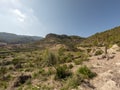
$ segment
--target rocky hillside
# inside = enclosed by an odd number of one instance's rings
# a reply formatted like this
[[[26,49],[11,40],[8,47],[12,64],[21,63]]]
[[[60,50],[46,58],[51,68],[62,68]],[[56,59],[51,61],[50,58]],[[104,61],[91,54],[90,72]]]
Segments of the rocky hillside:
[[[41,39],[41,37],[33,36],[31,36],[19,35],[8,33],[3,33],[5,32],[1,33],[0,34],[0,42],[2,42],[12,44],[16,44],[20,43],[20,44],[24,43],[28,43],[36,41]]]
[[[79,36],[73,36],[63,35],[51,34],[53,33],[46,35],[46,37],[41,40],[36,42],[36,43],[33,44],[36,45],[37,45],[41,47],[52,47],[50,46],[54,47],[54,46],[59,44],[65,46],[69,47],[70,48],[71,47],[72,48],[76,46],[78,44],[82,42],[85,38],[83,38]]]

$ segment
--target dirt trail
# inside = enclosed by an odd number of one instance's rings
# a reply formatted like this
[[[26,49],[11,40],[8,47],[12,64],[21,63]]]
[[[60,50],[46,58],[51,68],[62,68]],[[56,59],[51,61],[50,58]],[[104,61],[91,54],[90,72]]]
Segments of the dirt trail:
[[[91,89],[87,87],[85,89],[85,87],[81,90],[120,90],[120,52],[116,52],[114,55],[116,56],[112,59],[108,60],[105,59],[101,60],[96,59],[100,56],[95,56],[91,57],[89,62],[85,63],[88,67],[90,67],[92,71],[96,72],[98,75],[97,77],[90,81],[91,84],[96,87],[95,89]]]

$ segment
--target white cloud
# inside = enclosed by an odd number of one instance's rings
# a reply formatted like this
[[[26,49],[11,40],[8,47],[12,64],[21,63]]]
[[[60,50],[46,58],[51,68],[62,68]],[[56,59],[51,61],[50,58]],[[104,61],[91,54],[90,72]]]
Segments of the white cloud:
[[[34,9],[33,11],[32,7],[27,7],[23,2],[25,1],[19,0],[0,0],[0,19],[3,19],[0,21],[0,23],[4,25],[2,25],[4,29],[1,29],[0,27],[1,30],[5,30],[9,32],[9,30],[13,30],[14,33],[14,31],[16,32],[29,34],[30,33],[36,33],[36,29],[37,31],[38,29],[44,31],[45,29],[43,28],[45,28],[41,22],[40,22],[38,18],[35,14]],[[2,20],[5,22],[3,24]],[[7,27],[6,28],[6,24],[7,22]],[[9,21],[10,24],[8,24]]]
[[[19,20],[21,22],[25,21],[26,17],[27,16],[18,9],[11,9],[11,12],[16,16],[17,20]]]

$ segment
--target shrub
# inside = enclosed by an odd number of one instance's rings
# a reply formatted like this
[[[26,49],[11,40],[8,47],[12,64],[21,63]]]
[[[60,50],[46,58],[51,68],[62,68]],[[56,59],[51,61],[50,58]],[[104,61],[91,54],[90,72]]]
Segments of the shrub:
[[[22,68],[23,59],[21,58],[14,58],[12,61],[13,64],[16,69]]]
[[[93,72],[86,66],[83,66],[78,69],[78,74],[80,74],[83,79],[91,79],[97,75],[97,74]]]
[[[75,65],[79,65],[83,63],[83,61],[88,61],[89,60],[87,55],[83,55],[85,54],[81,55],[81,57],[77,59],[74,60]]]
[[[70,64],[69,67],[71,70],[73,68],[73,64]]]
[[[66,63],[68,63],[72,61],[73,57],[73,55],[69,53],[67,55],[63,54],[64,55],[59,55],[58,53],[58,60],[59,64]]]
[[[61,47],[58,51],[58,55],[60,56],[64,55],[65,50],[64,47]]]
[[[50,53],[47,49],[44,53],[43,58],[44,58],[43,61],[45,64],[45,66],[52,66],[57,64],[57,59],[56,55],[51,52]]]
[[[45,73],[49,76],[56,73],[55,72],[53,69],[53,68],[49,68],[47,72]]]
[[[82,64],[83,60],[81,59],[77,59],[75,60],[74,61],[75,65],[79,65]]]
[[[64,60],[68,63],[72,61],[73,55],[72,56],[69,52],[66,56],[66,60]]]
[[[0,67],[0,74],[1,76],[5,74],[6,72],[7,74],[7,68],[5,67]]]
[[[92,49],[88,48],[87,51],[89,53],[90,53]]]
[[[45,70],[41,68],[39,70],[39,74],[44,74],[45,72]]]
[[[69,76],[71,75],[71,73],[67,67],[68,66],[64,65],[62,66],[58,66],[56,69],[56,74],[55,78],[58,79],[64,79]]]
[[[80,75],[76,74],[74,75],[67,80],[64,85],[61,89],[62,90],[70,90],[78,87],[81,83],[82,81],[82,77],[81,79]]]
[[[98,50],[95,52],[95,56],[103,54],[103,51],[102,50]]]

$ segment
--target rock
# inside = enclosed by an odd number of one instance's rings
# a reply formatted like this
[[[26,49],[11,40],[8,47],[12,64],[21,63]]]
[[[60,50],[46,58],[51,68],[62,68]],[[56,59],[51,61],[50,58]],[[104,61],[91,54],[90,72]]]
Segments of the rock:
[[[102,55],[96,59],[101,60],[102,60],[106,58],[106,55]]]
[[[111,80],[107,81],[99,90],[119,90],[116,86],[116,82],[115,82]]]
[[[112,54],[113,53],[114,53],[120,49],[120,47],[116,44],[115,44],[107,51]]]

